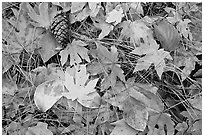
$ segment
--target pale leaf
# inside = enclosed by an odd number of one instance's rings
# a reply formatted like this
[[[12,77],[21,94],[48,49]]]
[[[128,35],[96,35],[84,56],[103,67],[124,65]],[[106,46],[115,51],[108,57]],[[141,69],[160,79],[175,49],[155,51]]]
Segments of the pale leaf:
[[[37,107],[44,112],[51,108],[63,95],[64,89],[64,84],[62,80],[56,79],[58,80],[55,80],[47,81],[39,85],[36,89],[34,96],[34,101]]]
[[[106,22],[109,23],[114,23],[114,25],[116,25],[121,22],[123,16],[124,16],[122,7],[120,6],[122,5],[118,5],[114,8],[116,9],[114,9],[110,12],[107,14]]]
[[[80,103],[84,106],[87,107],[93,108],[99,106],[94,105],[94,101],[99,99],[99,96],[95,89],[96,84],[98,80],[99,79],[92,80],[87,83],[89,84],[86,84],[87,81],[89,76],[86,71],[86,67],[85,65],[81,65],[79,70],[76,70],[75,75],[75,77],[71,76],[66,70],[65,75],[65,86],[69,91],[70,92],[66,95],[67,99],[77,100]]]

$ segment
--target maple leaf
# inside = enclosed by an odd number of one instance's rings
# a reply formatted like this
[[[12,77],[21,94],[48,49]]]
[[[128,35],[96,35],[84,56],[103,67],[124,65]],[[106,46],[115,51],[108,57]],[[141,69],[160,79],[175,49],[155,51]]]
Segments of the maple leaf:
[[[80,69],[78,70],[76,70],[75,75],[74,77],[70,75],[68,71],[65,72],[65,80],[64,84],[67,89],[69,90],[69,92],[66,96],[66,98],[74,100],[76,100],[81,104],[86,107],[98,107],[96,106],[91,106],[93,105],[92,103],[95,99],[99,99],[99,96],[95,89],[96,84],[98,80],[98,78],[90,81],[86,84],[87,81],[89,76],[86,71],[86,66],[84,65],[80,65]]]
[[[51,11],[51,10],[48,6],[49,3],[47,2],[44,2],[40,3],[38,7],[39,10],[39,14],[33,9],[29,3],[27,3],[28,13],[29,16],[36,22],[38,23],[36,24],[34,24],[38,27],[43,27],[47,29],[48,29],[51,24],[51,21],[53,18],[57,13],[56,8],[52,9],[54,11]]]
[[[126,82],[125,77],[123,73],[123,70],[121,69],[119,64],[117,64],[118,60],[118,55],[117,48],[114,46],[111,47],[111,51],[108,51],[107,48],[106,48],[100,44],[101,43],[96,42],[97,47],[98,48],[92,51],[91,50],[92,55],[93,55],[100,60],[99,63],[95,63],[96,66],[94,68],[98,67],[98,70],[93,70],[96,72],[101,72],[101,71],[105,73],[105,78],[101,85],[103,90],[107,89],[110,86],[114,87],[116,83],[117,77],[121,80],[121,81]],[[109,75],[107,75],[110,68],[111,72]],[[89,71],[92,72],[93,72],[90,67],[89,66]]]
[[[139,59],[138,58],[138,62],[134,70],[134,72],[139,71],[144,69],[147,70],[150,66],[153,62],[154,63],[156,71],[157,71],[157,73],[161,79],[161,76],[164,70],[165,64],[164,58],[165,60],[165,58],[169,59],[173,59],[172,58],[169,53],[170,52],[165,51],[162,49],[159,50],[155,50],[155,51],[151,53],[146,55],[143,57]]]
[[[86,60],[86,61],[90,62],[90,61],[89,57],[87,53],[88,51],[84,46],[88,45],[87,44],[80,40],[74,40],[71,44],[66,47],[66,49],[60,52],[61,58],[61,62],[63,66],[67,60],[69,54],[70,56],[70,65],[73,65],[81,63],[81,58]]]
[[[28,21],[27,17],[26,3],[21,3],[20,6],[20,10],[12,9],[15,15],[15,17],[9,19],[8,22],[12,24],[18,31],[14,31],[15,37],[13,39],[15,43],[15,45],[19,44],[19,45],[24,47],[27,50],[33,52],[36,47],[38,47],[38,42],[43,35],[41,34],[43,33],[42,29],[33,27]]]

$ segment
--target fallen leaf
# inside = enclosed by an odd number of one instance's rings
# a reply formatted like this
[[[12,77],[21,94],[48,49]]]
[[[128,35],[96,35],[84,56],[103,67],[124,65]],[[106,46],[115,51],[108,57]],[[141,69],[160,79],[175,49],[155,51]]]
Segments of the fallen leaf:
[[[90,62],[90,60],[87,51],[88,53],[88,48],[87,50],[84,46],[88,45],[87,44],[80,40],[74,40],[71,44],[66,47],[66,49],[65,49],[60,52],[61,60],[60,60],[63,66],[67,60],[69,54],[70,56],[70,65],[73,65],[78,64],[82,62],[81,58],[86,60],[86,61]]]
[[[39,51],[40,54],[44,62],[46,62],[53,56],[59,52],[55,49],[58,47],[61,47],[61,45],[57,42],[52,34],[48,32],[49,33],[44,34],[44,35],[41,39],[39,43],[39,44],[41,48]]]
[[[122,86],[122,87],[116,83],[116,87],[115,89],[107,90],[107,92],[103,95],[102,99],[107,102],[114,106],[116,106],[120,108],[121,110],[123,109],[123,105],[125,101],[126,101],[129,96],[129,92],[128,94],[127,89],[126,91],[124,86]]]
[[[161,133],[165,134],[164,128],[166,125],[167,129],[166,127],[167,131],[167,135],[173,135],[174,133],[174,123],[171,119],[170,115],[165,113],[160,113],[158,114],[154,114],[150,116],[149,117],[148,123],[147,123],[149,130],[148,135],[154,135],[158,133],[158,130],[160,130],[160,134]],[[155,125],[158,125],[158,129],[155,128]]]
[[[98,78],[94,80],[92,80],[87,83],[86,83],[88,79],[89,76],[86,71],[86,66],[81,64],[79,70],[76,70],[75,75],[74,77],[69,74],[67,70],[65,73],[65,86],[68,90],[69,92],[65,97],[68,99],[76,100],[84,106],[86,107],[93,108],[98,107],[98,106],[97,102],[95,105],[94,102],[95,100],[98,101],[100,97],[96,91],[95,88],[96,84],[98,80]]]
[[[76,14],[75,19],[77,21],[81,21],[88,17],[90,15],[91,11],[88,7],[87,5],[80,13]]]
[[[148,119],[148,113],[147,109],[143,106],[144,105],[140,103],[134,99],[130,97],[128,98],[127,98],[123,105],[124,117],[126,123],[130,126],[136,130],[140,131],[144,131],[146,127]]]
[[[196,96],[192,99],[188,99],[189,102],[193,107],[202,111],[202,96]]]
[[[183,123],[178,123],[175,128],[177,130],[183,133],[185,132],[188,127],[187,123],[185,122],[181,122]]]
[[[193,37],[191,32],[190,31],[189,26],[188,28],[188,23],[192,22],[190,21],[192,20],[186,19],[182,20],[179,20],[179,22],[176,27],[177,27],[177,28],[180,32],[185,38],[190,40],[191,42],[193,39]]]
[[[108,35],[113,29],[114,27],[112,25],[105,22],[100,22],[98,23],[94,22],[94,26],[101,30],[102,30],[98,37],[98,39],[101,39]]]
[[[7,78],[3,76],[2,77],[2,93],[5,94],[13,96],[17,90],[18,88],[15,82],[13,81],[11,81]]]
[[[161,45],[165,50],[170,51],[174,51],[175,49],[179,47],[180,40],[180,36],[177,29],[171,24],[166,20],[164,18],[163,20],[159,20],[154,26],[154,28],[155,34],[158,40],[160,41]]]
[[[148,90],[144,88],[144,85],[140,84],[136,84],[134,87],[132,84],[132,86],[128,88],[129,95],[138,101],[139,101],[144,104],[148,111],[152,111],[158,113],[162,112],[164,108],[164,106],[162,102],[158,96],[152,93]]]
[[[101,7],[101,6],[100,2],[88,2],[89,7],[91,10],[90,16],[93,17],[95,17],[98,13]]]
[[[122,5],[118,5],[115,7],[116,8],[111,11],[112,12],[107,13],[106,22],[109,23],[114,23],[114,25],[116,25],[121,22],[123,16],[124,16],[122,7],[120,6]]]
[[[83,8],[87,2],[72,2],[71,9],[71,13],[74,13],[83,9]]]
[[[135,135],[140,131],[138,131],[134,129],[126,123],[124,119],[120,119],[122,120],[119,120],[113,123],[110,124],[114,125],[115,125],[115,126],[110,135]]]
[[[15,60],[15,62],[14,62],[12,58],[13,57],[8,54],[4,54],[4,53],[2,49],[2,74],[3,74],[9,70],[12,66],[16,61],[16,63],[18,63],[18,60],[13,59]]]
[[[141,6],[141,2],[131,2],[130,7],[137,10],[136,11],[136,12],[142,15],[144,14],[143,7]]]
[[[27,5],[27,7],[29,12],[28,13],[29,16],[36,22],[37,22],[37,27],[45,27],[47,30],[51,24],[51,22],[52,18],[50,17],[48,4],[50,3],[46,2],[43,2],[41,3],[40,3],[38,8],[39,10],[39,14],[37,13],[36,12],[31,6],[28,2]]]
[[[26,133],[26,135],[53,135],[53,133],[48,129],[47,128],[47,123],[38,122],[36,126],[30,127],[28,127],[28,129]]]
[[[167,59],[171,59],[172,61],[172,58],[169,53],[170,52],[165,51],[162,49],[158,50],[155,50],[155,51],[151,53],[146,55],[143,57],[139,59],[138,58],[138,63],[137,63],[135,68],[134,71],[134,72],[139,71],[144,69],[147,70],[150,66],[153,62],[154,63],[156,71],[157,71],[157,73],[161,79],[161,77],[163,72],[166,65],[165,66],[165,62],[164,59],[166,58]]]
[[[63,8],[63,12],[66,12],[70,10],[71,8],[71,2],[52,2],[53,5],[55,5],[59,6]]]
[[[59,79],[54,80],[48,81],[47,81],[39,85],[38,86],[35,91],[34,97],[34,101],[37,107],[44,112],[45,112],[53,106],[64,94],[63,95],[64,91],[64,81]]]
[[[121,27],[122,27],[121,35],[120,35],[119,39],[128,38],[130,38],[130,42],[133,44],[134,44],[135,49],[132,53],[140,55],[147,54],[152,52],[158,49],[159,47],[157,43],[156,42],[153,37],[153,33],[151,29],[147,27],[145,23],[141,20],[137,20],[133,22],[127,21],[123,21],[120,26]]]

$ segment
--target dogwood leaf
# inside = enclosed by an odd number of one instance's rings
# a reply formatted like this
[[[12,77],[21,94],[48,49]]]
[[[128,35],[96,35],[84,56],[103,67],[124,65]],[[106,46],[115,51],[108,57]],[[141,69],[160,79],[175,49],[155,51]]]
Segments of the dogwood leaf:
[[[65,86],[69,91],[69,92],[66,96],[67,99],[77,100],[79,103],[86,107],[93,108],[98,106],[93,103],[94,101],[99,99],[100,96],[98,94],[95,89],[96,84],[98,80],[98,78],[94,80],[92,80],[87,83],[86,83],[88,79],[89,76],[86,71],[86,66],[84,65],[80,65],[80,69],[75,72],[75,76],[71,76],[67,70],[65,73]]]
[[[47,81],[39,85],[38,86],[36,89],[34,96],[34,101],[37,107],[44,112],[45,112],[53,106],[63,95],[64,89],[64,85],[63,80],[58,79],[54,79],[56,80]]]

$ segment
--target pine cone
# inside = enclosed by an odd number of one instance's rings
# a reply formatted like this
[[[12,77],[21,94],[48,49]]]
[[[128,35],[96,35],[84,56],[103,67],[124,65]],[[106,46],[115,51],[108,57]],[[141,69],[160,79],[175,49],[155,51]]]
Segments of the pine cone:
[[[59,14],[58,14],[55,16],[53,21],[51,25],[51,31],[55,37],[58,43],[62,45],[62,46],[64,49],[69,42],[70,44],[70,35],[71,37],[70,27],[71,25],[69,19],[69,13],[65,12],[63,14],[63,12]]]

